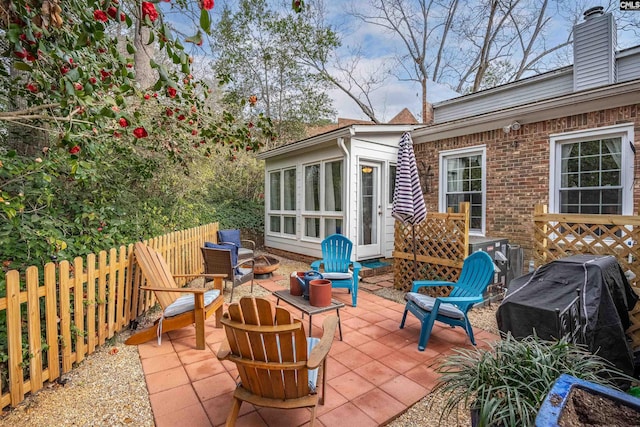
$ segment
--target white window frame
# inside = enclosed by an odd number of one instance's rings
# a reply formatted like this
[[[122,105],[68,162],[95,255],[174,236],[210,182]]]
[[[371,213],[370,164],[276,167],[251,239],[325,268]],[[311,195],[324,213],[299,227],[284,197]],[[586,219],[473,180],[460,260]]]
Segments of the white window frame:
[[[486,182],[486,145],[475,146],[457,149],[447,150],[439,152],[439,170],[441,171],[439,181],[439,212],[445,213],[447,209],[446,197],[447,195],[447,178],[446,159],[453,157],[466,157],[476,155],[481,155],[481,169],[482,193],[481,198],[482,200],[481,229],[470,229],[469,235],[484,236],[486,231],[486,195],[487,191]]]
[[[549,135],[550,153],[549,174],[549,213],[560,213],[560,199],[559,195],[561,166],[561,146],[565,143],[576,142],[615,137],[621,137],[622,162],[621,166],[622,200],[622,215],[633,215],[633,208],[634,154],[633,148],[634,134],[634,123],[625,124],[554,134]]]
[[[297,189],[298,187],[299,173],[296,165],[292,166],[273,169],[267,171],[267,183],[266,187],[267,191],[266,215],[265,226],[268,235],[292,238],[296,238],[299,230],[299,226],[297,218],[298,193]],[[294,188],[295,203],[294,210],[284,210],[285,176],[285,172],[294,170],[295,183]],[[271,209],[271,177],[273,173],[280,173],[280,209]],[[289,234],[285,232],[285,217],[293,217],[295,222],[295,234]],[[271,230],[271,223],[270,221],[273,216],[280,216],[280,232],[275,232]]]
[[[338,158],[325,159],[302,164],[301,177],[302,192],[300,202],[302,207],[300,236],[301,234],[301,240],[315,242],[322,241],[326,237],[325,224],[326,219],[342,219],[342,232],[345,232],[346,189],[344,184],[348,178],[346,170],[346,163],[344,157],[336,157]],[[326,163],[342,162],[342,186],[341,191],[342,211],[327,211],[325,208],[325,181]],[[320,191],[320,210],[316,211],[307,211],[306,206],[306,167],[320,165],[319,185]],[[320,223],[319,237],[306,236],[306,218],[318,218]]]

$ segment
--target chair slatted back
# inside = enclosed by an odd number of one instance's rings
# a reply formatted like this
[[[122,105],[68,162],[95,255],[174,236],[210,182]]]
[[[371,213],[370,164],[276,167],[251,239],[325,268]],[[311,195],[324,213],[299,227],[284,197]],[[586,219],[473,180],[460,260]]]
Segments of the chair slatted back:
[[[486,252],[479,251],[472,254],[465,259],[460,277],[455,287],[449,296],[456,297],[470,297],[482,295],[492,280],[494,272],[494,264],[491,258]]]
[[[226,280],[233,281],[235,276],[232,262],[231,249],[222,249],[201,247],[204,262],[205,274],[226,274],[227,276]]]
[[[303,324],[298,320],[292,318],[290,313],[284,308],[276,307],[275,317],[270,302],[264,299],[242,298],[239,303],[229,305],[228,314],[222,320],[232,355],[228,358],[236,363],[243,388],[258,396],[280,399],[292,399],[310,395],[307,363],[307,342]]]
[[[324,239],[321,244],[324,267],[325,272],[341,272],[343,273],[349,271],[350,261],[353,244],[349,239],[342,235],[338,234],[333,234]]]
[[[164,259],[160,254],[150,247],[138,241],[134,246],[134,257],[148,285],[152,287],[158,287],[177,290],[178,286],[169,268]],[[176,300],[181,294],[169,292],[157,292],[155,295],[157,300],[162,307],[164,309]]]

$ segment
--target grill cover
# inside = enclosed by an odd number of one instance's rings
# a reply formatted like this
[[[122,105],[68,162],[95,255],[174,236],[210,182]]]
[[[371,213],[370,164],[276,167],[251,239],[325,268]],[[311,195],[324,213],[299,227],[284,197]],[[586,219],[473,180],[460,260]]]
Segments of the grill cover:
[[[585,343],[592,352],[596,352],[627,374],[632,375],[634,370],[633,357],[625,333],[630,324],[629,312],[636,304],[638,297],[632,289],[615,257],[611,256],[585,255],[576,255],[554,261],[539,267],[536,271],[512,280],[505,297],[497,312],[497,321],[499,329],[504,333],[510,332],[516,339],[531,335],[535,332],[541,339],[557,339],[558,331],[556,316],[556,309],[564,310],[576,296],[576,288],[581,290],[581,315],[585,329]]]

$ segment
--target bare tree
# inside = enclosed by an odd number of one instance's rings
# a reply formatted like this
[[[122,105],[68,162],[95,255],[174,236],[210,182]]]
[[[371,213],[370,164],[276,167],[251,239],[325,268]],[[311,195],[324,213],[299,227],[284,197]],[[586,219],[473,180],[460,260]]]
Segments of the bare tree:
[[[457,5],[457,0],[451,0],[449,12],[434,1],[420,0],[416,2],[411,2],[404,0],[372,0],[368,9],[352,9],[351,14],[366,23],[381,27],[384,31],[398,38],[404,49],[404,53],[398,53],[396,57],[399,66],[403,73],[395,73],[399,80],[419,82],[421,88],[422,104],[422,118],[427,117],[427,82],[429,78],[429,61],[427,56],[430,42],[435,42],[439,35],[441,49],[443,51],[451,23],[451,11],[455,12]],[[434,18],[430,20],[430,14],[438,15],[442,11],[446,12],[444,22]],[[442,53],[436,59],[433,73],[437,75],[440,64],[438,60],[442,58]]]
[[[462,3],[458,0],[371,0],[365,5],[358,2],[349,13],[364,24],[377,26],[385,33],[397,41],[395,76],[399,81],[412,81],[420,84],[423,109],[422,114],[423,120],[427,116],[428,82],[434,82],[445,85],[460,93],[469,93],[522,78],[529,74],[537,73],[557,67],[563,55],[566,60],[571,41],[571,29],[586,6],[567,0],[482,0]],[[353,82],[348,86],[334,75],[332,82],[355,100],[351,88],[370,90]],[[552,27],[554,17],[561,17],[566,24],[565,36],[558,37],[557,28]],[[375,110],[372,105],[362,109],[361,102],[356,101],[366,115],[374,118]],[[359,94],[359,99],[368,99],[368,95]]]

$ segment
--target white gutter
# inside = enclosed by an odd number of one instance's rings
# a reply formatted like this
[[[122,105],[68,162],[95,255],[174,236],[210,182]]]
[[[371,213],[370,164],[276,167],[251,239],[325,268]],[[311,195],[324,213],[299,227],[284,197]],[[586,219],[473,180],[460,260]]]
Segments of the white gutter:
[[[517,121],[522,124],[538,122],[552,119],[566,115],[573,115],[639,103],[640,97],[640,79],[575,93],[483,114],[425,127],[414,130],[412,134],[415,143],[421,143],[498,129],[511,123]]]
[[[337,144],[340,149],[344,152],[346,169],[345,174],[346,179],[345,180],[345,195],[343,196],[348,202],[350,199],[350,195],[351,181],[350,177],[351,169],[351,158],[350,154],[345,145],[343,136],[337,139]],[[343,227],[345,226],[350,227],[350,219],[349,210],[347,207],[344,211],[345,218]],[[348,227],[345,234],[345,230],[343,230],[343,234],[348,237],[350,237],[349,228]],[[354,132],[351,131],[352,137]]]
[[[307,139],[284,145],[265,152],[256,154],[256,158],[262,160],[297,151],[327,142],[333,139],[351,135],[352,131],[350,127],[345,127],[308,138]]]

